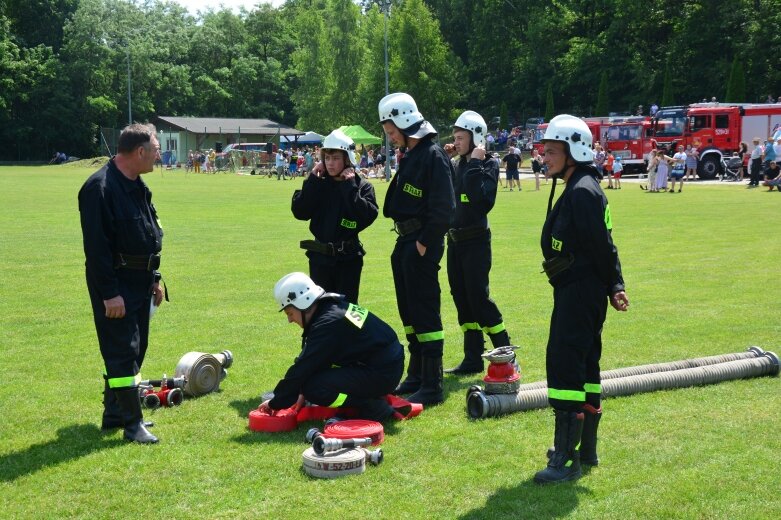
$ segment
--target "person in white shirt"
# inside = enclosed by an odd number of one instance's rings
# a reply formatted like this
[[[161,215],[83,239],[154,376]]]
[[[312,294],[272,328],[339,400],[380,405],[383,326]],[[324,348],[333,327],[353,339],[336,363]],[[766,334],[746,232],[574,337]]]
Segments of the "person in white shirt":
[[[684,181],[684,177],[686,169],[685,165],[687,156],[682,145],[678,147],[678,152],[673,157],[674,162],[672,171],[670,172],[671,186],[669,193],[675,193],[675,188],[676,180],[680,182],[678,192],[681,192]]]
[[[761,167],[762,156],[764,152],[764,149],[761,144],[761,140],[757,137],[752,140],[754,147],[751,153],[750,174],[750,181],[747,187],[750,188],[759,186],[759,179]]]

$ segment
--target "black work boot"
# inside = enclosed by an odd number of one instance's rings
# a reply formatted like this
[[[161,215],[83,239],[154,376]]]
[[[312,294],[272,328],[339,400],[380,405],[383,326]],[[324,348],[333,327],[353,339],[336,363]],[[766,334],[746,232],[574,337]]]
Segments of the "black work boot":
[[[596,466],[600,463],[596,451],[598,426],[602,415],[602,407],[597,409],[588,403],[583,406],[584,417],[580,451],[580,461],[582,465]],[[547,456],[549,459],[555,454],[555,447],[548,448]]]
[[[123,427],[126,422],[122,415],[122,411],[117,402],[114,392],[110,388],[106,376],[104,376],[104,382],[103,401],[104,409],[102,419],[101,429],[108,430]],[[150,421],[145,421],[144,426],[148,428],[154,426],[154,423]]]
[[[580,479],[581,473],[579,449],[583,427],[584,414],[580,412],[561,410],[554,410],[555,418],[554,451],[546,468],[536,473],[533,480],[539,484],[563,482]]]
[[[580,459],[582,464],[597,466],[599,462],[596,449],[597,447],[597,432],[602,413],[602,407],[596,408],[589,404],[585,404],[583,408],[584,414],[584,418],[581,447],[580,448]]]
[[[482,373],[484,369],[484,362],[482,356],[484,349],[484,341],[482,331],[478,330],[468,330],[464,332],[464,359],[456,367],[444,370],[445,373],[450,373],[458,375],[464,375]]]
[[[126,387],[113,390],[124,419],[124,437],[128,440],[141,443],[157,443],[159,439],[149,432],[144,425],[140,401],[138,391],[138,387]]]
[[[418,391],[420,388],[422,379],[421,372],[422,368],[421,359],[421,355],[419,351],[414,351],[410,350],[410,357],[407,372],[407,376],[404,381],[401,382],[393,392],[395,395],[408,394]]]
[[[407,399],[410,403],[416,403],[426,405],[431,405],[438,404],[444,401],[443,390],[443,380],[442,357],[433,358],[421,357],[422,369],[421,373],[422,377],[420,388],[417,392],[409,396]]]

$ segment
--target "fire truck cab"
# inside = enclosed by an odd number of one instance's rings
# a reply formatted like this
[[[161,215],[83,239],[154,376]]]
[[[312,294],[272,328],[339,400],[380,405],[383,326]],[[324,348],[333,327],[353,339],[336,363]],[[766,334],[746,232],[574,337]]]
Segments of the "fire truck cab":
[[[649,154],[656,146],[652,135],[653,127],[652,123],[647,118],[635,118],[637,119],[613,123],[608,126],[606,133],[606,149],[610,150],[614,156],[620,156],[626,173],[645,173]]]
[[[705,179],[712,179],[721,174],[724,157],[738,151],[742,141],[749,142],[756,136],[764,140],[781,121],[781,104],[739,104],[717,103],[699,103],[684,107],[672,107],[660,109],[653,123],[653,132],[659,148],[666,149],[671,155],[679,145],[690,145],[699,151],[698,177]]]
[[[773,128],[781,122],[781,104],[720,104],[714,103],[708,106],[708,104],[694,105],[688,111],[688,127],[686,131],[687,143],[698,149],[700,153],[698,171],[699,177],[712,178],[721,173],[722,159],[739,150],[741,141],[750,142],[755,136],[763,140],[771,135]]]

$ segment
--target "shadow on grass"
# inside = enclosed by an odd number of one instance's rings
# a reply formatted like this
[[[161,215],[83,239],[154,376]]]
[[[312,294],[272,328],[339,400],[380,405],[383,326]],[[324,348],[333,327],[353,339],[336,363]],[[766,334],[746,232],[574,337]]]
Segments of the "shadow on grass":
[[[102,431],[95,424],[83,424],[65,427],[57,430],[57,438],[40,444],[33,445],[23,450],[10,453],[0,456],[0,481],[9,482],[47,467],[52,466],[82,457],[101,450],[117,447],[126,443],[122,438],[105,439],[108,435],[115,436],[117,430]]]
[[[235,400],[230,402],[230,406],[235,409],[240,417],[247,418],[250,411],[257,409],[260,404],[261,404],[262,400],[260,396],[241,400]]]
[[[580,494],[588,495],[592,492],[578,483],[579,481],[545,485],[536,484],[531,477],[515,487],[499,489],[487,499],[485,507],[469,511],[458,518],[462,520],[469,520],[513,518],[554,518],[567,517],[577,508]]]

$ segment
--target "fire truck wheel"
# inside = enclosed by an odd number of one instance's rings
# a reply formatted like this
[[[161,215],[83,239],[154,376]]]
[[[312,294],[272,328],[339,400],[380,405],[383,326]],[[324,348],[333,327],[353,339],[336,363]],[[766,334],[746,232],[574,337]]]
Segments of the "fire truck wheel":
[[[709,155],[704,157],[700,163],[697,173],[700,178],[706,180],[714,179],[715,178],[722,173],[720,163],[716,156],[717,155]]]
[[[360,474],[365,472],[366,458],[366,454],[365,450],[356,448],[339,450],[334,452],[328,452],[321,456],[317,455],[314,451],[312,447],[308,447],[302,454],[304,472],[309,475],[316,478],[337,478],[353,474]]]

